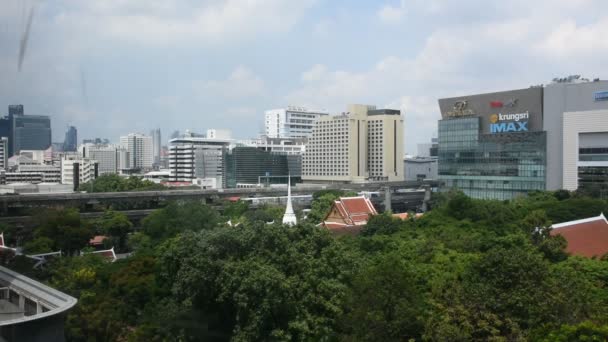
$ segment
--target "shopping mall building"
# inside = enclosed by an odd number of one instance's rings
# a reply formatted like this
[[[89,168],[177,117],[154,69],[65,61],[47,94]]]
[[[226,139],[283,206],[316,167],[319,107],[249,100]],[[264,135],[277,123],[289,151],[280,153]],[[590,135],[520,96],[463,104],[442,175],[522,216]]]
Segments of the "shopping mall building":
[[[444,183],[444,189],[459,188],[471,197],[502,200],[513,198],[534,190],[576,189],[582,187],[608,198],[608,81],[584,81],[578,78],[560,79],[549,85],[500,92],[439,99],[442,118],[439,122],[439,145],[438,149],[439,177]]]

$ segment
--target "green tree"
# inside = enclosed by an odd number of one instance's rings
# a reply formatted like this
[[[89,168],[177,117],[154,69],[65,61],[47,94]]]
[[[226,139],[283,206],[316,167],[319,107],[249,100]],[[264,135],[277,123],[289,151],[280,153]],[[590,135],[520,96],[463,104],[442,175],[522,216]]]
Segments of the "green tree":
[[[343,317],[342,324],[349,339],[360,341],[402,341],[418,337],[423,323],[418,318],[422,316],[424,309],[424,301],[422,292],[418,285],[413,268],[401,255],[393,252],[373,259],[370,264],[358,273],[355,277],[346,302],[346,313]]]
[[[367,224],[361,233],[364,236],[371,236],[377,234],[389,235],[398,232],[404,223],[401,219],[393,217],[390,212],[386,212],[378,215],[371,216]]]
[[[188,230],[196,231],[214,228],[220,221],[220,217],[217,211],[206,205],[193,201],[185,202],[171,202],[164,208],[156,210],[144,219],[142,222],[144,232],[153,239],[159,240],[169,238],[174,236],[180,232]]]
[[[101,233],[111,238],[113,244],[117,251],[122,252],[126,251],[127,243],[127,237],[133,226],[126,215],[124,213],[108,210],[100,218],[96,220],[95,225],[99,233]]]
[[[47,238],[53,241],[52,250],[60,250],[68,254],[74,254],[86,246],[93,235],[93,232],[89,224],[85,222],[81,222],[78,210],[71,208],[65,209],[48,209],[39,212],[32,218],[38,227],[34,232],[34,239]]]

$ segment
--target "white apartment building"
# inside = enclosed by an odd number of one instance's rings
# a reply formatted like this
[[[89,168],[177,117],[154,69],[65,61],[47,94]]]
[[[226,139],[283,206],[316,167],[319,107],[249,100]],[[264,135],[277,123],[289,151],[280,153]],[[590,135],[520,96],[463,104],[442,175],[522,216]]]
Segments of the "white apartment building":
[[[153,140],[151,136],[149,136],[137,133],[132,133],[120,137],[120,143],[122,147],[124,147],[129,154],[129,167],[132,169],[142,169],[147,170],[152,169],[154,159],[153,148]]]
[[[0,169],[4,169],[6,170],[8,166],[8,138],[6,137],[0,137]]]
[[[223,157],[225,152],[231,144],[231,140],[201,138],[199,137],[184,137],[170,140],[169,153],[169,168],[171,173],[170,180],[174,182],[191,182],[196,179],[203,179],[212,178],[216,179],[218,185],[225,185],[225,181],[223,178]]]
[[[323,117],[318,120],[302,158],[302,179],[306,182],[319,182],[340,183],[382,181],[400,181],[404,180],[402,163],[403,153],[403,118],[398,110],[383,109],[377,110],[374,106],[362,105],[348,105],[348,112],[333,116]]]
[[[66,156],[61,161],[61,184],[73,184],[75,189],[81,184],[83,184],[93,180],[98,177],[98,165],[97,161],[92,159],[73,156]]]
[[[125,169],[129,169],[129,155],[125,148],[119,145],[103,144],[94,144],[88,143],[79,146],[78,150],[83,157],[95,160],[99,163],[98,169],[99,175],[108,174],[118,174]]]
[[[310,138],[316,121],[322,117],[327,117],[330,113],[319,110],[309,110],[303,107],[289,106],[284,108],[269,110],[265,112],[265,135],[271,138]]]

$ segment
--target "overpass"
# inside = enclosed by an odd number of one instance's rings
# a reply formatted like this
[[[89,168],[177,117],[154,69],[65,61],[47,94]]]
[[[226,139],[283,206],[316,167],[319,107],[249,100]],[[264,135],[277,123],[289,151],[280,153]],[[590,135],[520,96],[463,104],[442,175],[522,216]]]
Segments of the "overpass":
[[[139,204],[140,209],[148,209],[157,207],[168,201],[181,200],[198,200],[208,203],[214,203],[232,197],[261,197],[284,196],[286,188],[241,188],[237,189],[195,190],[174,190],[152,191],[122,192],[88,193],[25,194],[19,195],[0,195],[0,216],[7,216],[10,211],[25,208],[48,207],[74,207],[83,209],[96,205],[107,206],[119,204]],[[302,185],[292,188],[292,195],[308,195],[321,190],[370,191],[383,191],[387,189],[414,189],[438,187],[439,181],[405,181],[403,182],[380,182],[376,183],[348,184]]]

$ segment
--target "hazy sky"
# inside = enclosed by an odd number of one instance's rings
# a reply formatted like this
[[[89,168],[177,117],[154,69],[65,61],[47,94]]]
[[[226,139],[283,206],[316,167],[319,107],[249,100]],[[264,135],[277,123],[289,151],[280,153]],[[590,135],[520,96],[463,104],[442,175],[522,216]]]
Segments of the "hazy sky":
[[[256,136],[263,127],[263,110],[290,104],[341,111],[347,103],[363,103],[399,109],[405,113],[406,151],[415,154],[417,142],[425,142],[435,135],[439,112],[436,100],[441,97],[520,88],[549,82],[553,77],[580,74],[589,78],[608,78],[608,0],[413,0],[407,1],[315,0],[0,0],[0,107],[5,115],[8,104],[23,103],[27,113],[52,115],[54,141],[62,141],[66,124],[76,125],[80,139],[100,136],[116,141],[121,134],[161,127],[164,141],[174,129],[203,132],[209,128],[232,128],[234,137],[243,138]],[[17,70],[19,43],[31,5],[35,11],[22,71]]]

